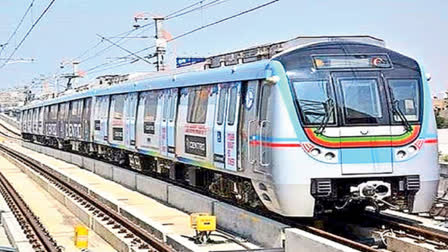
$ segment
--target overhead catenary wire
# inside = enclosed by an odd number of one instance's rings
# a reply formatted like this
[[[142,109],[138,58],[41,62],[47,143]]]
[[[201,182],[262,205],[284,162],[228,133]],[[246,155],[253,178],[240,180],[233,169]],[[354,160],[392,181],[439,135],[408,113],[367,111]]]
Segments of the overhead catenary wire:
[[[167,42],[171,42],[178,39],[189,35],[196,32],[221,23],[246,14],[257,10],[265,7],[279,1],[280,0],[274,0],[269,2],[268,2],[249,9],[243,11],[225,18],[218,20],[202,26],[196,28],[189,31],[176,36],[168,40],[167,41]],[[132,54],[138,55],[137,54],[156,47],[155,45],[151,45],[153,46],[146,47],[125,56],[123,57],[128,57],[134,55]],[[92,68],[96,69],[102,66],[113,64],[115,62],[111,62],[107,63],[103,63]],[[99,70],[98,70],[94,72],[99,72]],[[89,73],[89,71],[86,72]]]
[[[106,41],[119,48],[131,54],[131,55],[136,57],[139,58],[139,59],[144,61],[149,64],[153,64],[144,58],[123,47],[102,36],[98,34],[97,34],[101,39]]]
[[[215,6],[215,5],[229,1],[230,0],[215,0],[211,2],[195,8],[191,10],[187,10],[205,2],[207,0],[202,0],[194,3],[190,5],[175,11],[165,16],[165,20],[175,19],[176,18],[199,10],[202,8]],[[115,37],[122,37],[114,43],[118,43],[123,41],[120,45],[124,43],[124,40],[130,39],[129,35],[134,32],[138,30],[145,30],[153,26],[155,24],[152,22],[143,25],[135,29],[129,30],[116,35],[110,37],[110,38]],[[114,46],[110,45],[85,59],[79,61],[80,64],[90,60],[104,53],[108,50]],[[81,55],[77,56],[74,60],[78,60],[84,56],[90,51],[94,49],[100,45],[103,42],[101,41],[84,51]]]
[[[229,20],[243,15],[249,13],[267,6],[279,1],[280,0],[274,0],[263,4],[259,5],[250,9],[240,12],[236,14],[219,20],[199,27],[184,33],[176,36],[171,39],[167,40],[167,42],[170,42],[178,39],[209,27]]]
[[[6,42],[2,47],[0,51],[0,56],[2,53],[10,42],[11,42],[12,38],[14,37],[18,30],[21,26],[25,18],[28,14],[33,6],[33,5],[35,1],[36,0],[32,0],[18,24],[15,29]]]
[[[48,11],[54,3],[57,0],[52,0],[32,25],[25,35],[19,43],[14,49],[7,59],[0,67],[0,69],[4,67],[10,60],[17,51],[22,45],[26,39],[39,22],[42,18]]]

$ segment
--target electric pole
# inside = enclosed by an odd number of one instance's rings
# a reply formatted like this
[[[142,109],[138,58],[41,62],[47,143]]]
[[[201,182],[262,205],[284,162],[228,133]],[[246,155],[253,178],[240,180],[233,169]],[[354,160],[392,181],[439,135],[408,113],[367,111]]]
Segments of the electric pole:
[[[156,65],[156,70],[159,71],[164,71],[165,69],[165,65],[164,60],[166,52],[167,42],[163,32],[163,22],[165,18],[161,16],[150,15],[149,13],[142,12],[133,17],[136,23],[135,23],[133,27],[137,29],[141,27],[137,22],[141,20],[145,21],[149,20],[149,15],[153,19],[155,26],[155,28],[156,50],[154,54],[149,56],[150,57],[155,57],[157,62],[153,63]]]
[[[167,42],[163,35],[162,31],[162,27],[164,19],[163,17],[153,17],[155,23],[156,52],[155,54],[156,58],[156,67],[157,71],[163,71],[165,70],[164,59],[166,51],[167,43]]]

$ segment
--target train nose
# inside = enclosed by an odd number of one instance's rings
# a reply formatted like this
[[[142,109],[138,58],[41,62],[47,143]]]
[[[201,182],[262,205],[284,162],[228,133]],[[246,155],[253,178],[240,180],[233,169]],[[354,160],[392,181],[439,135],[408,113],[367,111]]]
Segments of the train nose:
[[[364,182],[360,184],[357,186],[352,186],[350,190],[352,194],[352,195],[356,195],[357,197],[364,198],[372,198],[377,200],[381,200],[387,197],[391,196],[391,184],[386,182],[380,181],[367,181],[369,182]]]

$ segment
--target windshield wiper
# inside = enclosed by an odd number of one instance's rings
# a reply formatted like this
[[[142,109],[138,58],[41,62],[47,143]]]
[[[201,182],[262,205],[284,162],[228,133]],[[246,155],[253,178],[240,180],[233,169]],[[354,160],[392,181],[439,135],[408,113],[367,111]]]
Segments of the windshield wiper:
[[[319,128],[314,131],[317,134],[322,134],[328,124],[330,119],[332,116],[334,112],[334,101],[332,98],[328,98],[323,104],[325,110],[325,114],[320,124]]]
[[[406,131],[407,132],[408,132],[412,131],[412,127],[402,111],[401,110],[398,103],[400,102],[398,101],[393,98],[392,104],[393,112],[397,114],[404,127]]]
[[[389,85],[389,92],[391,97],[392,103],[392,107],[393,113],[397,114],[404,127],[406,131],[407,132],[408,132],[412,131],[412,127],[402,111],[401,110],[399,106],[399,101],[395,99],[395,97],[392,89]],[[394,119],[393,117],[392,119]]]

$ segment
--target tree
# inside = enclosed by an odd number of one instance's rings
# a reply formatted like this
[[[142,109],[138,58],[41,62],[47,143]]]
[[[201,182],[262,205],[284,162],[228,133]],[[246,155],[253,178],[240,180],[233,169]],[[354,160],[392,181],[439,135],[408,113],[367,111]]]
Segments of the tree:
[[[438,115],[436,115],[436,120],[437,128],[440,129],[444,128],[448,125],[445,124],[447,124],[445,118],[442,117]]]

